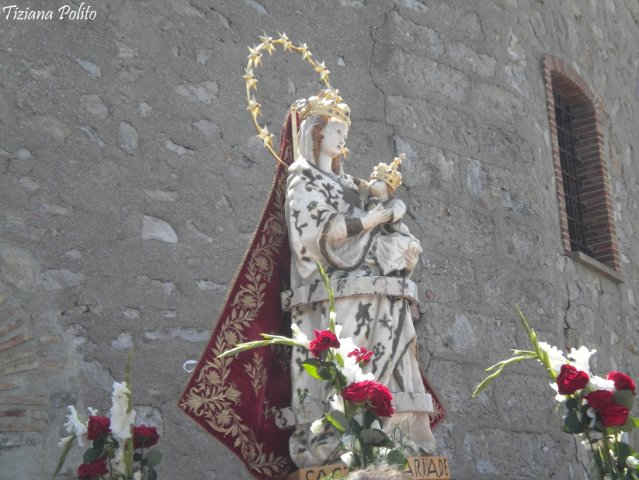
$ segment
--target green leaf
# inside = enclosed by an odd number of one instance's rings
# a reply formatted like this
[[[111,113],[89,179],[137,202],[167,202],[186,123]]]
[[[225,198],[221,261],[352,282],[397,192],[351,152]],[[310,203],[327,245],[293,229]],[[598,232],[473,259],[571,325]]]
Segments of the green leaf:
[[[325,271],[319,261],[315,258],[315,262],[319,272],[322,278],[325,288],[327,292],[329,303],[329,330],[333,333],[335,333],[335,323],[330,313],[335,313],[335,306],[334,293],[332,289],[330,284],[330,280],[327,275]]]
[[[576,434],[584,432],[584,427],[582,423],[579,419],[577,415],[577,410],[570,410],[567,414],[564,419],[564,423],[563,428],[566,433]]]
[[[565,407],[569,410],[573,410],[578,408],[579,403],[577,399],[573,398],[568,398],[565,403]]]
[[[251,342],[241,343],[237,345],[233,348],[225,351],[216,357],[218,358],[222,358],[236,355],[245,351],[273,344],[274,342],[269,339],[264,340],[260,340]]]
[[[627,432],[631,432],[639,428],[639,418],[636,418],[631,415],[629,415],[625,423],[621,428],[622,431]]]
[[[159,450],[153,449],[148,451],[145,457],[146,462],[149,467],[153,467],[157,465],[161,462],[162,456],[161,452]]]
[[[518,356],[523,355],[531,355],[536,357],[536,353],[534,351],[524,350],[515,349],[511,349],[514,354]]]
[[[390,448],[394,447],[394,445],[390,438],[381,430],[377,429],[363,429],[359,434],[360,442],[365,443],[371,446],[378,447],[385,447]]]
[[[157,480],[157,473],[153,468],[149,468],[147,474],[147,479],[150,480]]]
[[[145,456],[144,459],[146,460],[146,464],[149,466],[149,470],[150,470],[162,461],[162,454],[163,453],[158,450],[149,450]]]
[[[475,398],[495,379],[499,376],[505,367],[511,364],[520,362],[524,360],[533,359],[538,357],[534,354],[528,354],[510,358],[500,362],[487,368],[486,370],[487,372],[495,370],[492,374],[485,378],[481,383],[476,386],[474,391],[471,397]]]
[[[636,454],[632,448],[627,444],[623,442],[618,442],[617,447],[617,462],[618,466],[622,469],[626,468],[626,461],[629,456]]]
[[[104,449],[90,448],[85,451],[83,458],[84,463],[89,463],[93,462],[97,460],[102,456],[103,450]]]
[[[377,420],[379,421],[379,417],[378,417],[371,411],[367,409],[367,410],[364,411],[364,418],[363,416],[364,424],[365,428],[370,428],[374,421]]]
[[[340,431],[345,432],[349,429],[349,420],[344,414],[339,411],[332,411],[324,416],[334,427]]]
[[[101,435],[101,436],[95,439],[92,444],[93,448],[102,449],[106,443],[107,435]]]
[[[344,360],[341,354],[337,352],[335,352],[335,358],[337,362],[341,368],[344,368],[344,364],[345,366]]]
[[[56,466],[52,479],[53,480],[62,468],[68,454],[77,436],[72,435],[70,439],[63,445],[63,450],[61,455]]]
[[[614,392],[613,397],[614,403],[622,405],[629,409],[632,409],[634,401],[634,396],[630,390],[621,390]]]
[[[401,451],[397,449],[393,449],[387,454],[386,458],[386,462],[391,465],[403,466],[406,461],[406,457]]]
[[[312,377],[319,380],[329,380],[331,377],[331,369],[332,365],[326,362],[323,362],[316,359],[306,359],[302,364],[307,373]]]
[[[355,419],[351,419],[350,424],[350,429],[352,432],[356,437],[359,436],[359,435],[362,430],[361,426],[360,425]]]

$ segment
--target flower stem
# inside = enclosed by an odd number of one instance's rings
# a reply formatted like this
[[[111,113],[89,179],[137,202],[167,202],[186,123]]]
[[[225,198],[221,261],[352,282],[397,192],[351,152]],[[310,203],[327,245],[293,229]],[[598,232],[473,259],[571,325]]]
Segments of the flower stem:
[[[599,447],[595,448],[595,444],[592,441],[590,434],[590,429],[586,428],[585,432],[588,442],[590,448],[592,453],[594,462],[597,467],[600,479],[603,480],[606,472],[603,468],[603,464],[604,460]]]

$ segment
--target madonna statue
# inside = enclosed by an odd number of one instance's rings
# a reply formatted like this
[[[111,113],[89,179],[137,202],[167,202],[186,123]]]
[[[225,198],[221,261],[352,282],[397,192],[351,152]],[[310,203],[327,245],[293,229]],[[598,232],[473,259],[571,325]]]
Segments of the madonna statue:
[[[384,227],[397,221],[393,209],[381,202],[367,211],[366,206],[371,195],[370,185],[381,180],[393,191],[402,180],[397,170],[377,168],[370,182],[352,177],[344,172],[340,160],[350,125],[349,110],[334,91],[328,89],[293,107],[300,113],[299,144],[295,161],[288,168],[285,211],[291,255],[291,290],[284,294],[285,306],[291,310],[291,321],[312,339],[313,329],[328,329],[328,300],[315,260],[322,265],[330,279],[335,295],[336,320],[343,326],[341,337],[352,337],[354,344],[375,352],[371,364],[375,379],[387,386],[393,394],[397,413],[383,427],[389,434],[396,426],[402,431],[404,449],[410,456],[434,452],[435,444],[430,428],[429,415],[434,414],[431,396],[426,390],[419,369],[416,353],[416,337],[410,306],[417,303],[415,284],[408,279],[421,251],[419,243],[407,230],[389,231]],[[330,431],[311,434],[309,422],[318,417],[307,397],[326,398],[325,384],[307,375],[301,364],[307,352],[301,349],[294,351],[291,369],[292,387],[292,408],[297,424],[290,440],[290,456],[299,468],[335,461],[337,442]],[[378,256],[395,249],[400,254],[381,262]]]
[[[374,352],[371,362],[372,376],[392,391],[395,413],[382,427],[389,433],[399,430],[406,455],[431,454],[435,446],[431,428],[445,416],[441,405],[419,370],[416,352],[416,335],[413,323],[418,308],[417,288],[410,278],[422,248],[401,221],[407,207],[393,196],[402,179],[397,169],[400,160],[378,164],[367,181],[345,174],[340,157],[344,150],[350,124],[350,112],[335,90],[326,88],[316,96],[295,102],[289,111],[281,135],[279,155],[274,152],[269,131],[257,123],[261,107],[252,95],[256,82],[253,69],[259,65],[263,54],[280,45],[284,50],[297,52],[313,66],[328,88],[326,68],[312,59],[305,44],[294,46],[284,33],[277,40],[264,36],[260,45],[251,48],[246,73],[248,109],[266,147],[278,160],[271,189],[254,234],[232,283],[211,337],[179,401],[179,407],[197,423],[236,454],[257,479],[283,479],[291,470],[339,461],[337,439],[328,429],[312,434],[309,424],[321,416],[310,399],[327,399],[324,385],[302,372],[306,353],[277,346],[248,351],[235,356],[219,356],[239,343],[261,339],[261,332],[290,336],[292,323],[310,338],[314,331],[328,328],[328,295],[318,271],[316,260],[328,274],[334,294],[337,322],[343,326],[341,338],[351,337],[355,344]]]

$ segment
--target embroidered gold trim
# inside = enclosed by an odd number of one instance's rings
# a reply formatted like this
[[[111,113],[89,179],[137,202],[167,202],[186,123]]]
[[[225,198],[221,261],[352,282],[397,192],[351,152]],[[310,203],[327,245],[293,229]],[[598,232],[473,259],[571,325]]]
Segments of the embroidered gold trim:
[[[256,471],[272,477],[281,476],[290,464],[290,460],[285,457],[278,457],[273,453],[267,454],[264,444],[257,442],[253,431],[243,422],[236,409],[242,402],[242,393],[233,382],[229,382],[230,366],[238,357],[216,358],[223,352],[246,340],[244,332],[256,318],[257,312],[264,302],[264,291],[274,271],[277,253],[285,237],[286,228],[283,209],[278,209],[265,220],[258,244],[248,255],[242,286],[235,296],[228,317],[220,319],[222,326],[212,349],[205,364],[200,371],[195,384],[187,393],[180,405],[183,409],[204,420],[211,428],[225,436],[229,435],[234,438],[234,447],[239,447],[243,459]],[[255,352],[251,363],[244,365],[245,370],[251,379],[251,384],[256,397],[266,381],[266,373],[261,356]],[[284,204],[284,180],[276,180],[275,201],[279,206]]]
[[[251,363],[244,365],[245,371],[250,379],[254,392],[257,397],[257,392],[264,386],[266,379],[266,372],[264,366],[262,357],[256,352],[253,352],[253,355]]]

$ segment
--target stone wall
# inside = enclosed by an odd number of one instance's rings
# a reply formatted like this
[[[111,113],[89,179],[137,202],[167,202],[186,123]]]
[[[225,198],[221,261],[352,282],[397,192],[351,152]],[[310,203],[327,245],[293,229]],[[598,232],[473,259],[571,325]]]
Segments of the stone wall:
[[[109,409],[111,383],[122,378],[128,349],[135,346],[134,395],[137,408],[161,429],[164,460],[159,469],[161,478],[249,479],[239,461],[176,408],[187,375],[181,369],[184,360],[199,358],[270,187],[273,162],[256,137],[245,109],[243,71],[247,49],[263,33],[286,32],[295,42],[305,42],[331,71],[331,78],[353,110],[348,171],[363,177],[376,163],[406,152],[404,199],[409,207],[408,224],[426,250],[415,276],[423,301],[418,330],[422,367],[441,394],[450,415],[435,433],[457,479],[586,479],[584,456],[561,428],[542,369],[518,365],[476,400],[469,398],[485,367],[526,344],[513,307],[519,303],[543,338],[556,345],[598,348],[593,366],[601,372],[613,367],[639,376],[637,313],[639,246],[637,135],[639,128],[639,8],[635,0],[578,1],[506,0],[483,2],[419,0],[373,1],[179,0],[91,2],[96,20],[0,21],[0,478],[48,479],[54,467],[67,403]],[[624,282],[618,285],[563,255],[541,63],[546,52],[561,58],[587,81],[604,106],[604,130]],[[272,131],[277,131],[288,103],[317,91],[316,78],[298,58],[268,58],[258,87]],[[19,7],[48,11],[53,3],[33,0]],[[64,472],[73,472],[74,456]]]

